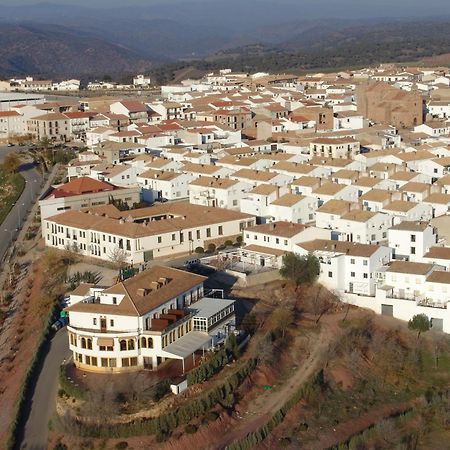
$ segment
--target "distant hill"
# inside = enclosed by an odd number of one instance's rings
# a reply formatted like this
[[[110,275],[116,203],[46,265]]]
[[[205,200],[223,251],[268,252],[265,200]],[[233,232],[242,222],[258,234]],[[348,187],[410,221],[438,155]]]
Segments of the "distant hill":
[[[166,83],[173,74],[188,67],[206,71],[211,71],[226,67],[238,71],[256,72],[260,71],[275,72],[289,72],[298,73],[315,70],[331,70],[358,67],[390,62],[410,64],[416,61],[447,61],[437,56],[450,52],[450,21],[425,20],[419,21],[395,20],[383,23],[349,24],[345,22],[321,21],[302,23],[295,29],[274,31],[271,38],[279,43],[261,43],[225,49],[203,59],[172,63],[155,69],[155,78]]]
[[[157,62],[161,62],[160,58],[151,59],[125,47],[109,42],[89,33],[76,31],[66,27],[40,24],[22,24],[12,25],[0,23],[0,76],[5,77],[28,74],[45,77],[72,76],[74,77],[112,75],[112,76],[132,72],[132,73],[149,70]]]

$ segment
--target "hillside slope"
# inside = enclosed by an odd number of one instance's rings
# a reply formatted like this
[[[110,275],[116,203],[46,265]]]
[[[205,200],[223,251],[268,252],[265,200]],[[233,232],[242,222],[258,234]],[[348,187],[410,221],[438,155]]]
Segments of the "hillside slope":
[[[69,28],[52,25],[22,24],[12,25],[0,23],[0,76],[6,77],[17,75],[31,74],[46,77],[69,76],[100,76],[104,74],[111,74],[111,75],[148,70],[154,63],[156,59],[143,58],[140,54],[127,48],[109,42],[90,34],[77,32]]]

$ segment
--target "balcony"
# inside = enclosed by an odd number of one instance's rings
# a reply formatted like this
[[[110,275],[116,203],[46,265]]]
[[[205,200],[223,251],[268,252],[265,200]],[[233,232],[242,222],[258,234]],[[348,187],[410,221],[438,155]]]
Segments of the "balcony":
[[[189,320],[193,317],[193,313],[189,313],[183,310],[172,309],[165,314],[161,314],[159,318],[151,320],[151,325],[148,329],[143,331],[144,335],[147,332],[154,332],[162,334],[165,334],[175,328],[183,324]]]

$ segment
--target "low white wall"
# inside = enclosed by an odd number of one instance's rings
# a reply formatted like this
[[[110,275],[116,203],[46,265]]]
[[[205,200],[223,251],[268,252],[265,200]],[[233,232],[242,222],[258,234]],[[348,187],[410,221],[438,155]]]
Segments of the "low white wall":
[[[446,333],[450,333],[450,309],[445,309],[422,306],[417,305],[415,301],[399,299],[392,299],[388,298],[384,299],[378,299],[374,297],[368,297],[345,293],[341,295],[342,301],[357,306],[371,310],[380,315],[382,310],[382,305],[393,305],[393,317],[404,321],[408,321],[415,315],[420,314],[424,314],[430,319],[443,319],[443,331]]]

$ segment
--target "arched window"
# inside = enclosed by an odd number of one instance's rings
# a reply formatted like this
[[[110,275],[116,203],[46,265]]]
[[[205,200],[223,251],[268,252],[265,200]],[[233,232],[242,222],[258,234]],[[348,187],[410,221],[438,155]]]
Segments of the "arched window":
[[[141,347],[143,348],[147,348],[147,344],[146,339],[147,338],[143,337],[141,339]]]
[[[125,340],[121,340],[120,343],[120,350],[122,351],[127,350],[127,341]]]
[[[89,338],[87,340],[87,348],[92,350],[92,340],[93,339]]]
[[[83,336],[81,339],[81,346],[84,350],[86,347],[86,340]]]
[[[148,348],[153,348],[153,338],[149,337],[151,338],[148,338]]]
[[[128,350],[134,350],[135,348],[135,343],[133,339],[129,339],[131,340],[128,340]]]

